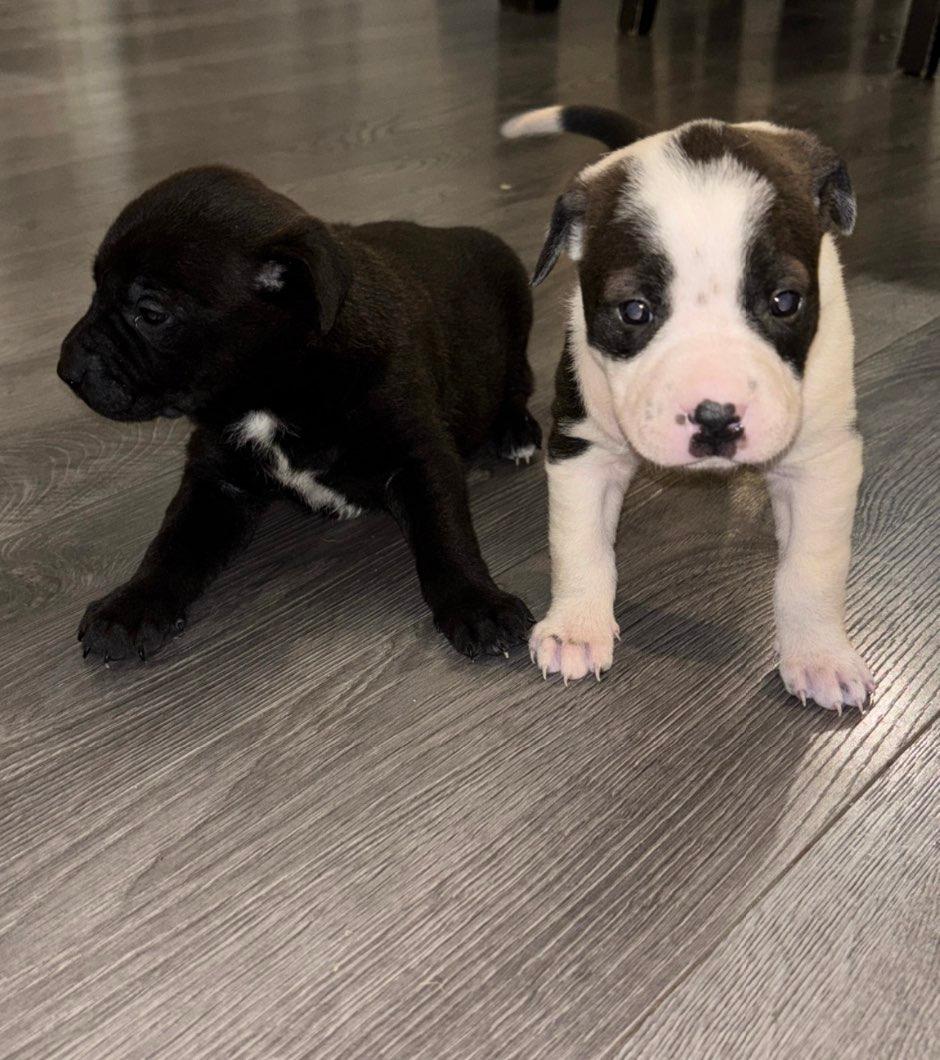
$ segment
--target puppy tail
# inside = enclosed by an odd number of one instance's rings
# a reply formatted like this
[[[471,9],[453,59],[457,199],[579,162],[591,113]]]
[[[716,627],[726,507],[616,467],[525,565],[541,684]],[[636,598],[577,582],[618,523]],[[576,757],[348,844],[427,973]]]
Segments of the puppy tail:
[[[649,131],[639,123],[614,110],[588,105],[556,105],[522,112],[507,121],[500,127],[502,136],[509,139],[557,134],[563,132],[575,133],[598,140],[611,149],[622,148],[647,135]]]

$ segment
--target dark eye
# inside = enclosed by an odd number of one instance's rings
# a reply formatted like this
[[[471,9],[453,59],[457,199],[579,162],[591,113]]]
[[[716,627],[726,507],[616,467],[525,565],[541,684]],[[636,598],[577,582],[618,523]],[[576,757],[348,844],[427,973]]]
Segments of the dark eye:
[[[652,309],[646,301],[641,299],[632,299],[619,304],[619,312],[624,323],[631,325],[641,325],[649,323],[652,318]]]
[[[163,324],[168,318],[169,314],[159,306],[150,302],[138,302],[135,312],[135,320],[142,320],[150,326],[157,326]]]
[[[781,317],[789,317],[796,313],[800,307],[802,299],[799,293],[791,290],[777,291],[771,298],[770,306],[771,312],[774,316]]]

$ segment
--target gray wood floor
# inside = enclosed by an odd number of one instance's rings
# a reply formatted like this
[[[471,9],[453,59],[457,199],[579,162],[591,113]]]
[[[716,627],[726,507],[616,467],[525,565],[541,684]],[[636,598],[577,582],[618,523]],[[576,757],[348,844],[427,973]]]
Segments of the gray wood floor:
[[[938,414],[940,127],[935,88],[891,73],[904,2],[664,2],[651,40],[617,40],[615,5],[599,0],[564,1],[559,17],[538,18],[472,0],[170,0],[159,2],[1,0],[0,32],[0,1055],[7,1057],[926,1057],[940,1054],[940,780],[938,776]],[[857,328],[860,419],[868,450],[849,599],[851,631],[878,675],[881,695],[869,715],[837,718],[789,700],[773,670],[770,596],[775,544],[761,483],[645,474],[628,495],[619,543],[621,647],[602,684],[545,685],[524,654],[470,665],[435,636],[395,526],[377,515],[342,525],[275,509],[245,556],[205,598],[188,633],[145,668],[84,665],[73,635],[84,604],[127,576],[158,523],[181,464],[185,424],[109,424],[78,404],[54,376],[57,345],[89,295],[91,253],[117,208],[151,181],[182,165],[218,159],[246,167],[330,220],[395,216],[493,227],[533,261],[555,193],[593,150],[584,140],[501,145],[496,127],[513,110],[558,99],[618,104],[662,127],[705,114],[813,125],[848,157],[860,199],[860,227],[844,251]],[[474,513],[486,555],[500,581],[543,610],[549,597],[543,471],[496,466],[471,473]],[[535,411],[545,423],[570,271],[560,269],[537,294]]]

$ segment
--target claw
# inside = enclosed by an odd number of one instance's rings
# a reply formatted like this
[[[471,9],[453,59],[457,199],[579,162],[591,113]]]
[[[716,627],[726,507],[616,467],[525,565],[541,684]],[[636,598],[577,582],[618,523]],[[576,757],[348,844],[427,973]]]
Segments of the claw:
[[[110,663],[111,659],[110,655],[106,653],[103,658],[103,661],[106,666]]]
[[[145,651],[143,647],[138,647],[137,653],[141,662],[146,662],[146,656]]]
[[[544,663],[541,669],[543,680],[547,682],[548,674],[548,663]]]
[[[601,681],[601,672],[599,666],[595,666],[594,671],[597,683]]]
[[[502,653],[505,658],[509,660],[510,656],[508,650],[504,650]]]
[[[174,624],[177,633],[183,632],[185,625],[185,619],[179,617]]]
[[[84,660],[89,655],[91,651],[91,646],[85,646],[82,651],[82,656]]]
[[[565,687],[567,687],[569,683],[569,678],[567,674],[563,674],[563,683]]]
[[[801,691],[797,694],[800,700],[803,707],[807,707],[807,700],[806,695],[804,691]]]

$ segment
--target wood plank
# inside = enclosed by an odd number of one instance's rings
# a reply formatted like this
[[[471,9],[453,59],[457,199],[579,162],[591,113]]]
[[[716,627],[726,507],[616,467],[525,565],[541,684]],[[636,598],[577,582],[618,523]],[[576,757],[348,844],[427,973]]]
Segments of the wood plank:
[[[773,1056],[778,1058],[841,1057],[890,1058],[935,1056],[940,1050],[940,952],[936,941],[940,917],[940,864],[937,853],[940,819],[936,766],[940,753],[940,728],[932,723],[826,832],[809,846],[797,864],[770,889],[713,952],[664,998],[637,1031],[610,1049],[623,1057]],[[827,1014],[821,1027],[819,1011]]]
[[[585,1057],[611,1051],[702,967],[735,966],[734,942],[777,888],[809,863],[813,841],[834,842],[853,807],[903,767],[914,791],[930,764],[910,756],[937,715],[937,317],[938,119],[921,86],[888,76],[904,3],[825,5],[665,5],[649,42],[618,42],[605,0],[581,0],[546,21],[461,0],[384,5],[330,0],[246,0],[76,7],[0,0],[0,832],[0,1056]],[[161,516],[178,468],[185,424],[111,425],[78,406],[53,375],[56,345],[89,294],[88,259],[123,200],[174,167],[219,158],[247,167],[328,218],[404,217],[492,226],[533,261],[554,195],[594,150],[580,139],[501,145],[494,130],[514,109],[559,98],[622,105],[667,125],[705,113],[813,125],[847,155],[861,200],[860,229],[843,247],[858,334],[860,418],[868,449],[849,602],[852,628],[882,683],[870,715],[838,719],[790,703],[772,669],[770,594],[775,548],[764,490],[753,475],[726,481],[645,472],[630,493],[618,548],[622,641],[613,672],[598,686],[543,685],[524,654],[472,664],[451,654],[432,628],[396,527],[378,515],[342,525],[274,509],[248,551],[198,608],[188,633],[146,668],[83,666],[72,637],[83,605],[129,572]],[[543,471],[495,465],[473,471],[470,494],[484,552],[500,580],[543,610],[549,596]],[[545,421],[571,269],[561,269],[537,293],[535,410]],[[893,1021],[899,1054],[916,1055],[926,1040],[898,997],[878,993],[883,1012],[860,1022],[875,1037]],[[826,1041],[829,994],[805,991],[781,1041]],[[794,973],[825,977],[825,956],[809,944],[793,949]],[[901,970],[911,998],[923,997],[935,968],[912,960]],[[898,879],[878,875],[870,901],[888,903]],[[870,847],[895,819],[885,809],[871,818]],[[851,1003],[836,1001],[846,1043]],[[677,1016],[660,1033],[686,1034]]]
[[[184,1029],[175,1016],[154,1022],[146,1046],[164,1053],[179,1033],[181,1055],[233,1050],[273,1003],[298,1036],[276,1044],[290,1055],[311,1034],[327,1055],[436,1055],[459,1042],[470,1056],[497,1016],[496,1046],[508,1053],[516,1038],[532,1049],[605,1042],[646,1006],[721,930],[936,712],[937,683],[918,616],[937,607],[935,581],[907,588],[897,571],[923,568],[934,540],[924,495],[896,514],[889,497],[911,451],[886,431],[871,475],[875,534],[860,543],[852,612],[866,615],[861,639],[884,683],[879,707],[861,723],[791,707],[770,670],[769,589],[774,554],[765,509],[747,482],[729,492],[718,482],[683,480],[626,515],[619,559],[628,594],[617,611],[625,632],[615,672],[601,686],[543,687],[526,661],[471,667],[427,639],[427,620],[362,640],[400,606],[371,569],[353,572],[331,592],[332,610],[311,609],[290,578],[278,587],[235,578],[231,590],[256,600],[258,613],[210,634],[208,619],[193,629],[192,659],[169,656],[150,670],[75,672],[74,659],[33,641],[52,667],[30,676],[16,656],[0,677],[18,708],[8,720],[7,805],[13,805],[1,961],[11,972],[9,1000],[29,996],[29,1013],[16,1012],[17,1041],[80,1042],[89,1052],[118,1049],[154,972],[148,938],[168,940],[158,980],[175,1014],[194,993],[229,1015]],[[862,409],[897,402],[909,421],[932,363],[934,329],[869,365],[879,382],[863,389]],[[544,552],[503,579],[536,600],[545,592]],[[233,945],[274,993],[227,971]],[[78,1022],[49,1023],[64,999],[80,1006]],[[682,508],[708,514],[692,533],[674,517]],[[279,993],[307,961],[296,996]],[[257,925],[246,911],[259,901],[270,911]],[[50,792],[84,791],[79,805]]]

